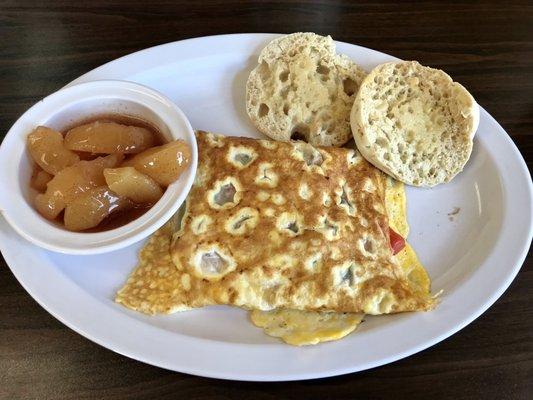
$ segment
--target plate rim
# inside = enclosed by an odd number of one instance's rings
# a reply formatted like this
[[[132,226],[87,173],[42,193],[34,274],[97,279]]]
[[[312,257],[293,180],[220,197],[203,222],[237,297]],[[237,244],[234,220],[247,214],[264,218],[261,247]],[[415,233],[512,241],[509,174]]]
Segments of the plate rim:
[[[436,344],[460,330],[477,318],[484,312],[504,293],[516,276],[522,266],[530,245],[533,232],[533,225],[530,219],[528,236],[523,242],[520,251],[515,254],[513,266],[507,270],[506,280],[498,285],[498,289],[485,299],[484,303],[468,316],[450,329],[416,346],[390,356],[376,360],[372,363],[368,363],[362,368],[347,367],[312,373],[293,373],[289,376],[279,373],[255,375],[252,371],[249,375],[235,374],[230,371],[216,372],[191,369],[182,366],[178,369],[163,362],[148,358],[139,353],[119,344],[114,340],[98,337],[65,317],[44,300],[41,293],[37,293],[34,287],[30,288],[24,279],[12,265],[16,265],[14,252],[0,241],[0,247],[7,264],[17,279],[26,291],[47,311],[61,322],[86,338],[106,348],[133,359],[152,365],[175,371],[213,378],[247,381],[279,381],[302,380],[333,376],[360,371],[389,363],[409,356]],[[99,74],[120,62],[124,62],[129,58],[141,57],[158,49],[211,39],[222,39],[239,36],[248,39],[252,38],[257,41],[270,39],[279,35],[258,33],[252,34],[239,34],[217,35],[199,37],[158,45],[129,54],[104,64],[84,74],[70,83],[69,85],[88,80],[93,80],[92,76]],[[524,160],[515,144],[507,133],[493,117],[480,106],[481,120],[486,118],[499,129],[497,135],[504,133],[502,137],[513,152],[521,172],[530,180],[524,189],[530,201],[532,197],[532,188],[531,177]],[[363,51],[373,52],[390,57],[389,55],[349,43],[336,41],[337,44],[359,47]],[[214,342],[207,339],[194,338],[195,340]],[[528,212],[532,213],[531,200]],[[239,344],[248,347],[253,345]]]

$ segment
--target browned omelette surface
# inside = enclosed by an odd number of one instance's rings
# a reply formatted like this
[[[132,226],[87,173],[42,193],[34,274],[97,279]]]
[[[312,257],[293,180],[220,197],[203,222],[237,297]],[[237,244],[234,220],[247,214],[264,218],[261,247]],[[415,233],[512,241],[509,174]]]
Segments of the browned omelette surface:
[[[152,235],[139,253],[138,267],[131,274],[123,288],[118,291],[115,300],[129,308],[148,314],[170,313],[183,310],[181,306],[181,275],[175,267],[171,259],[170,248],[174,228],[173,221],[170,221]]]
[[[164,310],[154,306],[152,312],[167,312],[215,304],[226,304],[255,309],[283,308],[348,312],[362,312],[374,314],[429,309],[435,304],[431,298],[412,289],[405,275],[392,256],[387,233],[388,222],[384,202],[385,176],[369,164],[354,150],[338,148],[315,148],[302,142],[288,143],[218,136],[199,132],[197,136],[200,161],[196,181],[187,200],[187,208],[180,229],[174,235],[170,250],[178,272],[169,274],[170,280],[152,282],[149,276],[135,276],[137,293],[121,291],[117,300],[126,304],[130,297],[138,302],[136,308],[142,310],[143,289],[151,297],[160,290],[148,286],[161,285],[161,293],[172,299]]]
[[[185,215],[172,243],[168,236],[172,223],[153,236],[140,255],[142,268],[137,269],[117,296],[117,301],[131,308],[148,313],[165,313],[212,304],[228,304],[254,309],[284,308],[349,312],[383,313],[430,309],[435,303],[426,293],[422,293],[411,287],[407,278],[392,256],[386,231],[388,224],[384,200],[385,176],[365,161],[353,150],[334,148],[315,148],[303,143],[287,143],[216,136],[201,132],[197,134],[200,160],[196,182],[188,197]],[[172,268],[169,256],[169,248],[176,266]]]

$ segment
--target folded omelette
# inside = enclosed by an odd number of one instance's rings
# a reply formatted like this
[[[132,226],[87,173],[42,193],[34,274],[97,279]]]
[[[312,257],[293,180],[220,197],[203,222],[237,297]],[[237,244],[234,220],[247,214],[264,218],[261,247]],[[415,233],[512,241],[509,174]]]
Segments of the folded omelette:
[[[168,234],[144,249],[146,258],[161,245],[161,256],[137,269],[117,295],[117,301],[131,308],[148,313],[173,312],[214,304],[228,304],[254,310],[282,310],[320,312],[380,314],[407,311],[428,310],[434,307],[435,299],[413,281],[410,271],[406,270],[392,253],[386,204],[387,177],[365,161],[354,149],[315,147],[302,142],[279,142],[219,136],[198,131],[199,166],[195,183],[187,199],[181,218],[166,227]],[[171,240],[169,229],[174,229]]]
[[[250,319],[257,326],[263,329],[266,334],[280,338],[290,345],[313,345],[322,342],[340,339],[354,331],[363,320],[364,313],[343,313],[312,311],[305,311],[286,309],[277,309],[270,311],[250,310]],[[388,177],[385,193],[385,203],[390,227],[405,239],[408,235],[409,231],[406,213],[406,198],[404,184]],[[414,289],[430,295],[430,279],[411,246],[406,243],[405,247],[394,256],[396,260],[409,280]]]

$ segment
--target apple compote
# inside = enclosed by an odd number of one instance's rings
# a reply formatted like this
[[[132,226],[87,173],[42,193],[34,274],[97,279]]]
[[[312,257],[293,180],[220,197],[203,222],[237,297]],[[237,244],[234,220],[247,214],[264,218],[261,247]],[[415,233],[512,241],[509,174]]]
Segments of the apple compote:
[[[165,142],[157,129],[143,121],[131,117],[119,116],[107,116],[94,120],[85,122],[62,132],[43,126],[38,127],[27,136],[28,153],[36,164],[29,185],[37,192],[34,202],[35,208],[44,218],[57,222],[70,231],[95,232],[117,228],[134,220],[152,207],[163,195],[167,187],[177,180],[190,163],[191,154],[189,146],[181,140]]]

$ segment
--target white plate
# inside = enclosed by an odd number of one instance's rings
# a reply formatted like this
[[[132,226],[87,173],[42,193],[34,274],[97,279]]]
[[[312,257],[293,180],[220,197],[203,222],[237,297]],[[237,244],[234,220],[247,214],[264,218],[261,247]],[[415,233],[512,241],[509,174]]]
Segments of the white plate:
[[[407,192],[411,233],[409,238],[432,278],[434,292],[444,290],[441,304],[432,312],[373,317],[368,317],[357,332],[340,341],[304,348],[291,347],[265,335],[248,321],[244,311],[227,307],[215,307],[167,316],[150,317],[128,310],[113,302],[114,295],[136,263],[136,254],[141,244],[101,256],[69,256],[52,253],[31,245],[15,233],[4,220],[0,219],[0,247],[6,261],[21,284],[45,309],[65,324],[91,340],[126,356],[168,369],[204,376],[240,380],[295,380],[330,376],[362,370],[391,362],[425,349],[458,331],[481,314],[503,293],[517,273],[526,255],[532,237],[532,188],[531,179],[521,155],[500,125],[483,108],[472,157],[465,170],[452,183],[429,190],[409,188]],[[276,35],[248,34],[206,37],[167,44],[142,51],[109,63],[79,78],[76,82],[100,79],[125,79],[145,84],[166,94],[187,114],[194,128],[234,135],[260,137],[247,118],[244,106],[244,86],[249,71],[255,66],[259,50]],[[368,70],[377,64],[393,60],[391,56],[346,43],[338,43],[338,51],[347,54]],[[451,221],[448,215],[457,206],[461,210]]]

